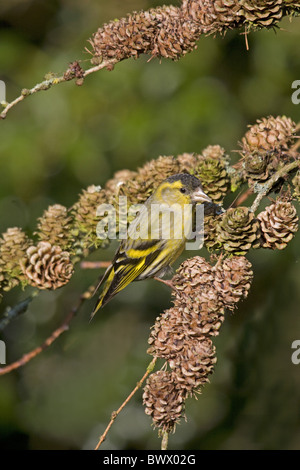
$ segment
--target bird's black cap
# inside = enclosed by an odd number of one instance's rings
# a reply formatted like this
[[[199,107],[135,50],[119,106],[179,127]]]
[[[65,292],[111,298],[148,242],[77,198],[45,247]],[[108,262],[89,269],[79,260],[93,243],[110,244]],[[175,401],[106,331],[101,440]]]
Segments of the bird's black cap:
[[[193,190],[202,187],[200,180],[194,176],[187,173],[179,173],[181,174],[176,174],[169,177],[168,177],[166,181],[171,182],[171,183],[180,180],[182,183],[184,185],[191,188]]]

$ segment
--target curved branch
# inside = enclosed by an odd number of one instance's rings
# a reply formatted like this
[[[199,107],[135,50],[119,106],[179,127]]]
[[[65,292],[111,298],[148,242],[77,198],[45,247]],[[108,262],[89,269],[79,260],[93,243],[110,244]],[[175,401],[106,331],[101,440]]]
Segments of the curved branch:
[[[81,269],[96,269],[107,268],[111,265],[111,261],[82,261],[80,264]]]
[[[252,205],[250,211],[255,212],[258,208],[260,203],[265,196],[271,191],[275,184],[279,179],[284,177],[296,169],[300,168],[300,160],[295,160],[295,161],[284,166],[279,170],[264,184],[257,184],[255,187],[258,193],[258,194]]]
[[[62,324],[55,330],[52,333],[42,344],[34,349],[28,353],[24,354],[21,358],[8,365],[4,367],[0,368],[0,375],[6,374],[25,365],[34,358],[50,346],[61,334],[69,329],[69,325],[72,320],[77,313],[80,307],[81,307],[85,300],[89,299],[93,294],[94,286],[90,286],[80,297],[76,305],[69,313]]]
[[[44,350],[50,346],[64,331],[68,330],[70,321],[71,321],[75,313],[71,312],[67,317],[62,325],[58,328],[46,339],[42,345],[34,349],[28,353],[23,355],[20,359],[12,363],[7,366],[0,368],[0,375],[6,374],[26,364],[31,360],[38,355]]]
[[[195,48],[197,42],[202,35],[222,33],[229,29],[238,28],[245,28],[246,47],[248,50],[247,34],[252,30],[275,27],[281,18],[285,16],[300,13],[300,2],[288,0],[277,6],[277,14],[273,16],[273,10],[268,11],[267,5],[265,14],[271,17],[267,20],[261,21],[260,14],[260,6],[253,5],[253,10],[250,17],[238,1],[235,14],[231,4],[224,6],[220,15],[215,9],[214,0],[209,0],[205,2],[194,0],[189,1],[183,0],[180,7],[170,5],[133,13],[125,18],[111,21],[98,30],[89,41],[92,45],[93,51],[86,49],[92,56],[91,61],[94,66],[84,72],[77,61],[73,62],[63,75],[58,77],[51,76],[30,89],[23,89],[19,97],[8,103],[2,103],[4,109],[0,115],[0,119],[5,119],[9,111],[19,103],[29,96],[63,82],[75,79],[78,85],[82,85],[84,77],[105,68],[111,71],[116,63],[131,57],[137,58],[141,53],[150,54],[150,60],[154,57],[163,57],[177,60],[181,57]],[[257,17],[253,13],[257,10]]]
[[[51,88],[52,86],[75,79],[77,85],[82,85],[82,82],[85,77],[102,69],[107,68],[111,71],[111,67],[118,61],[115,59],[109,59],[111,60],[106,60],[97,65],[86,70],[82,70],[77,61],[70,64],[69,68],[65,72],[62,76],[56,77],[54,76],[43,81],[37,84],[30,89],[23,89],[18,97],[12,101],[8,103],[3,103],[4,109],[0,114],[0,120],[5,119],[9,111],[13,108],[19,103],[29,96],[41,91],[45,91]]]
[[[101,436],[94,450],[98,450],[101,445],[104,441],[105,440],[109,430],[117,417],[133,396],[136,392],[142,385],[145,380],[152,371],[154,369],[157,358],[155,357],[154,357],[150,364],[149,364],[145,373],[139,382],[137,383],[135,387],[122,404],[118,409],[117,411],[112,412],[111,417],[111,419],[106,428],[104,432]]]

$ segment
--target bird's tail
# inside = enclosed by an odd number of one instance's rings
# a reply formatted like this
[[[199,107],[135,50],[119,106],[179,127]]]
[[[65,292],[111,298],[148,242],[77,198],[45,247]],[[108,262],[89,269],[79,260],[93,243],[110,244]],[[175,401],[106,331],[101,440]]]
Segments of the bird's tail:
[[[106,299],[106,295],[110,286],[112,280],[114,276],[114,270],[112,264],[106,271],[96,288],[94,294],[96,293],[96,292],[102,284],[106,281],[106,284],[97,301],[93,311],[91,315],[90,320],[91,321],[96,313],[110,298],[108,295]]]
[[[101,307],[103,302],[103,297],[105,297],[101,294],[97,301],[97,302],[92,312],[90,317],[90,321],[92,320],[94,316]]]

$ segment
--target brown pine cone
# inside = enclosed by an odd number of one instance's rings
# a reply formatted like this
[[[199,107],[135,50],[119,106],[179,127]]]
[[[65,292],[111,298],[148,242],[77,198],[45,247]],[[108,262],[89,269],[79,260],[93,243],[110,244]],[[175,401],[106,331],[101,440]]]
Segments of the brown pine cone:
[[[243,152],[246,154],[256,152],[261,152],[265,151],[270,152],[287,150],[289,145],[295,136],[296,124],[291,119],[284,116],[275,117],[272,116],[258,120],[257,121],[256,125],[250,126],[248,131],[243,138],[242,141]]]
[[[212,266],[203,258],[197,256],[184,261],[179,268],[172,280],[173,285],[177,288],[174,292],[174,309],[176,309],[177,317],[183,325],[188,336],[217,335],[220,327],[224,319],[224,311],[222,299],[219,292],[217,292],[214,286],[214,272]]]
[[[52,245],[57,245],[64,249],[68,248],[72,243],[72,237],[70,232],[71,226],[72,217],[68,215],[68,211],[66,207],[56,204],[48,207],[43,216],[38,219],[38,230],[34,233],[38,238],[39,240],[48,242]]]
[[[243,162],[244,171],[244,175],[247,180],[249,185],[252,186],[256,182],[262,182],[268,179],[270,175],[270,170],[269,166],[270,156],[265,152],[260,152],[256,151],[251,154],[247,154]]]
[[[243,256],[235,256],[224,259],[222,263],[217,263],[215,267],[215,272],[214,287],[220,294],[223,300],[225,307],[231,310],[235,308],[240,299],[247,297],[253,277],[252,264]]]
[[[249,130],[242,139],[242,154],[243,158],[240,162],[240,167],[246,180],[251,188],[257,182],[264,182],[269,178],[283,165],[293,160],[293,156],[289,152],[289,146],[295,137],[296,125],[291,119],[284,116],[279,116],[275,118],[271,116],[257,121],[256,125],[250,126]]]
[[[186,172],[191,172],[194,168],[195,167],[197,162],[197,158],[195,154],[193,153],[184,153],[177,156],[177,161],[179,165],[178,171],[179,173]]]
[[[212,159],[219,160],[225,163],[229,161],[229,157],[225,154],[225,149],[223,148],[219,145],[208,145],[202,152],[202,156],[206,159]]]
[[[129,57],[133,57],[137,58],[141,53],[147,53],[151,48],[151,39],[157,24],[155,16],[150,11],[146,12],[141,11],[130,14],[123,18],[105,24],[100,28],[97,31],[89,41],[93,48],[93,58],[92,62],[95,63],[95,59],[107,59],[114,58],[117,60],[122,60]]]
[[[139,176],[148,186],[149,184],[149,179],[152,186],[156,186],[170,176],[171,176],[179,172],[179,163],[174,156],[161,156],[156,159],[154,159],[146,163],[143,167],[138,170]]]
[[[283,17],[284,11],[284,0],[241,0],[239,3],[241,4],[244,18],[246,23],[248,23],[252,26],[261,27],[272,27],[277,24],[279,20]]]
[[[107,181],[105,185],[105,189],[107,193],[111,193],[112,196],[117,196],[119,192],[120,186],[124,184],[129,180],[131,180],[137,176],[137,172],[125,169],[123,170],[117,171],[113,176],[113,178]]]
[[[182,15],[182,9],[171,5],[169,6],[158,7],[155,9],[151,10],[155,16],[158,22],[158,26],[154,38],[151,53],[152,56],[170,58],[174,60],[177,60],[195,47],[195,44],[199,36],[198,27]]]
[[[214,278],[211,265],[203,258],[199,256],[195,256],[195,257],[185,260],[180,266],[173,277],[172,282],[176,289],[173,293],[174,297],[174,306],[180,306],[184,305],[188,308],[198,310],[198,303],[195,301],[207,286],[212,286]]]
[[[127,181],[126,185],[121,186],[120,191],[120,195],[125,195],[128,199],[128,204],[144,203],[158,185],[170,176],[179,172],[179,162],[172,156],[161,156],[148,162],[143,167],[138,169],[136,178]]]
[[[145,406],[145,413],[152,417],[154,426],[159,428],[164,431],[171,432],[175,430],[176,425],[179,421],[184,411],[184,404],[185,398],[184,391],[177,387],[177,383],[172,372],[161,370],[151,374],[148,378],[144,388],[143,399],[143,403]]]
[[[52,246],[50,243],[41,241],[35,246],[29,247],[26,252],[27,258],[21,262],[22,269],[28,283],[29,284],[40,289],[56,289],[68,283],[73,273],[74,268],[70,260],[70,255],[67,251],[63,251],[59,246]]]
[[[185,347],[176,358],[170,360],[169,364],[175,375],[175,379],[178,383],[178,386],[184,390],[188,396],[201,391],[201,387],[206,383],[209,382],[208,376],[213,372],[214,365],[217,360],[215,356],[215,348],[210,338],[200,341],[196,338],[190,340]]]
[[[190,294],[195,294],[198,288],[208,283],[212,283],[213,280],[212,267],[204,258],[199,256],[195,256],[195,257],[185,260],[180,266],[177,270],[172,280],[173,283],[176,287],[177,291],[182,291],[188,289]]]
[[[225,30],[229,27],[236,27],[241,21],[240,16],[241,12],[241,8],[238,0],[216,0],[212,1],[202,0],[183,0],[182,7],[183,13],[188,15],[192,21],[199,25],[199,30],[204,33],[211,33]]]
[[[173,307],[165,311],[161,316],[157,318],[150,335],[148,342],[150,346],[147,351],[147,353],[157,357],[164,358],[168,360],[177,355],[184,345],[186,334],[184,326],[177,308]]]
[[[256,217],[260,221],[261,235],[261,244],[264,248],[279,249],[284,249],[289,241],[293,238],[295,233],[298,229],[298,224],[299,220],[295,206],[290,202],[286,200],[282,200],[278,199],[277,201],[269,206]]]
[[[179,299],[177,299],[177,304],[175,308],[180,312],[181,321],[187,336],[190,337],[196,337],[200,339],[209,336],[216,336],[219,334],[219,330],[224,320],[224,308],[220,300],[220,296],[214,292],[214,288],[206,288],[195,299],[186,296],[181,298],[181,304],[179,304]]]

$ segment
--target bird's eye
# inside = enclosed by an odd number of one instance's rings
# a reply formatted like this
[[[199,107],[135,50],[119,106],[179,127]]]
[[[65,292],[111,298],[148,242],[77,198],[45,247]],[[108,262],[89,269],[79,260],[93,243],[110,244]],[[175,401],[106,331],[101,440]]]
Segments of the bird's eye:
[[[186,188],[183,187],[180,189],[181,193],[184,193],[182,194],[186,193]]]

